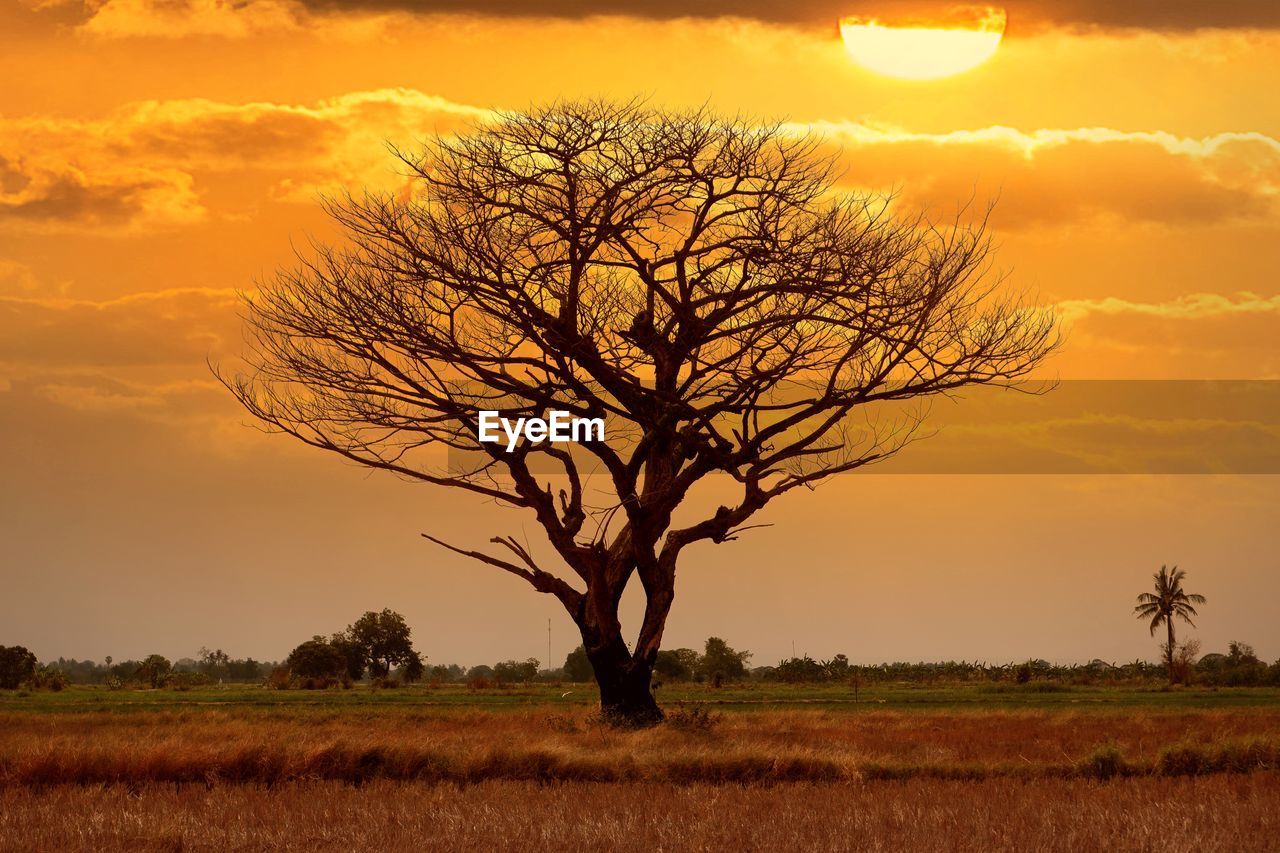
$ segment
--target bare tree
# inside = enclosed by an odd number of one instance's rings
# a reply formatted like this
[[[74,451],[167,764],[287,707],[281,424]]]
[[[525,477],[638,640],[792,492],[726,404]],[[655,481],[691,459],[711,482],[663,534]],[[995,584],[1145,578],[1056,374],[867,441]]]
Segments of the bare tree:
[[[904,445],[910,430],[852,427],[851,417],[873,403],[917,399],[977,384],[1010,382],[1039,364],[1057,343],[1054,317],[1001,292],[983,225],[941,227],[892,215],[885,199],[839,191],[834,160],[818,138],[703,112],[669,112],[634,103],[574,102],[502,116],[459,137],[435,140],[416,154],[400,153],[411,184],[404,194],[348,196],[327,203],[349,241],[338,247],[319,246],[248,299],[248,368],[224,381],[252,414],[271,428],[370,467],[480,495],[533,515],[548,543],[536,548],[507,535],[493,537],[495,551],[429,540],[509,573],[559,600],[580,630],[607,715],[634,724],[661,719],[649,682],[673,598],[676,566],[689,545],[731,541],[773,498],[886,457]],[[563,444],[522,442],[513,450],[476,440],[480,408],[515,417],[562,411],[611,423],[609,439],[570,450]],[[714,473],[733,486],[735,498],[677,525],[672,515],[698,512],[690,489]],[[619,600],[635,576],[648,603],[632,648],[619,622]]]

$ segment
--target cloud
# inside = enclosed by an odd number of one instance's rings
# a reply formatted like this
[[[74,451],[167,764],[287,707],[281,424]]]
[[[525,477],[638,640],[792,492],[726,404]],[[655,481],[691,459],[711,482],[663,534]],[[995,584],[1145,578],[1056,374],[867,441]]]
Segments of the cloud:
[[[1265,220],[1276,216],[1280,181],[1280,141],[1260,133],[1226,133],[1198,139],[1161,132],[1128,132],[1104,128],[1017,130],[1006,126],[932,134],[849,123],[819,123],[807,126],[842,148],[841,160],[847,184],[874,189],[898,188],[903,201],[913,206],[951,205],[969,198],[999,198],[995,223],[1002,228],[1022,228],[1093,221],[1186,225]]]
[[[407,12],[393,9],[381,10],[357,4],[346,10],[334,8],[317,13],[301,0],[48,0],[48,6],[76,7],[73,25],[80,34],[109,39],[208,37],[238,39],[271,34],[306,32],[327,40],[385,38],[397,20],[402,20]]]
[[[89,365],[100,368],[200,364],[211,351],[241,340],[241,323],[237,315],[238,299],[233,290],[184,288],[139,293],[104,302],[61,298],[0,298],[0,364],[32,366],[42,368],[71,368]]]
[[[1093,300],[1065,300],[1056,304],[1064,319],[1071,320],[1081,319],[1096,315],[1114,316],[1119,315],[1136,315],[1171,320],[1189,320],[1240,315],[1280,315],[1280,296],[1264,297],[1250,292],[1243,292],[1232,295],[1207,293],[1187,294],[1174,300],[1158,303],[1136,302],[1115,297]]]
[[[475,17],[573,20],[612,16],[651,20],[738,18],[789,27],[834,30],[843,16],[859,15],[899,21],[934,21],[954,4],[937,0],[705,0],[692,3],[672,0],[322,0],[44,0],[42,7],[80,7],[79,31],[108,38],[209,36],[233,38],[304,29],[323,35],[383,35],[398,16],[455,15]],[[1007,9],[1012,32],[1035,32],[1047,29],[1189,31],[1204,29],[1274,29],[1280,26],[1280,4],[1249,0],[1005,0],[991,3]]]
[[[114,229],[200,222],[206,214],[197,197],[191,176],[177,169],[159,169],[142,164],[100,163],[91,166],[68,150],[55,151],[27,144],[21,148],[0,129],[0,224],[39,230],[68,226],[98,229]]]
[[[317,189],[356,185],[381,185],[395,179],[385,140],[407,145],[432,132],[449,133],[489,113],[411,90],[391,89],[349,94],[307,106],[267,103],[228,104],[202,99],[138,102],[122,107],[105,118],[88,120],[48,117],[0,118],[0,227],[41,230],[86,230],[134,233],[201,222],[209,216],[202,189],[215,174],[219,185],[248,181],[268,184],[255,198],[313,199]]]
[[[111,147],[129,156],[196,169],[219,171],[265,170],[287,172],[291,188],[305,182],[352,185],[384,184],[393,178],[387,142],[408,147],[434,133],[448,134],[491,116],[490,111],[453,102],[411,89],[385,89],[351,93],[321,101],[313,106],[266,103],[229,104],[201,99],[140,103],[123,107],[113,119],[119,141]]]
[[[291,0],[249,0],[245,3],[228,0],[86,0],[85,5],[89,17],[79,26],[82,32],[105,37],[167,37],[196,36],[243,37],[262,32],[295,30],[299,27],[299,5]]]
[[[944,473],[1273,473],[1280,471],[1280,381],[1080,380],[1051,384],[1026,382],[1027,395],[993,387],[967,389],[952,400],[936,402],[928,411],[928,429],[938,431],[875,472]]]
[[[358,9],[399,10],[420,14],[463,13],[494,16],[580,18],[602,15],[618,15],[655,19],[739,17],[786,25],[831,26],[842,16],[865,15],[883,18],[930,18],[954,3],[931,0],[796,0],[787,3],[774,0],[698,0],[692,3],[675,0],[372,0],[303,0],[308,8],[323,12]],[[1004,0],[991,3],[1007,9],[1012,27],[1137,28],[1170,31],[1210,28],[1274,28],[1280,25],[1280,4],[1255,0],[1093,0]]]
[[[226,390],[214,380],[188,380],[147,384],[131,383],[103,376],[71,374],[54,380],[39,383],[19,382],[20,386],[59,406],[81,413],[93,412],[104,413],[120,412],[175,424],[208,423],[212,416],[226,416]]]
[[[1245,292],[1226,294],[1200,292],[1185,294],[1169,300],[1149,302],[1113,297],[1059,301],[1056,307],[1065,322],[1072,356],[1079,376],[1082,364],[1086,374],[1187,376],[1194,378],[1248,376],[1280,378],[1280,357],[1275,346],[1275,332],[1280,316],[1280,296]]]
[[[0,257],[0,296],[17,294],[28,295],[37,292],[41,287],[40,283],[33,270],[28,265]]]
[[[385,142],[411,147],[430,133],[451,133],[491,116],[490,111],[405,88],[350,93],[309,105],[257,102],[233,104],[203,99],[137,102],[96,120],[37,117],[0,119],[0,227],[140,230],[197,223],[211,215],[209,193],[240,190],[240,204],[257,206],[264,201],[312,202],[318,192],[353,187],[392,187],[401,180]],[[900,188],[903,202],[918,207],[950,206],[967,198],[999,198],[996,226],[1012,229],[1090,222],[1186,225],[1267,220],[1275,217],[1280,189],[1280,141],[1261,133],[1227,133],[1204,137],[1098,128],[1022,130],[1000,126],[931,134],[854,122],[821,122],[793,127],[796,132],[814,130],[840,148],[847,185],[878,190]]]

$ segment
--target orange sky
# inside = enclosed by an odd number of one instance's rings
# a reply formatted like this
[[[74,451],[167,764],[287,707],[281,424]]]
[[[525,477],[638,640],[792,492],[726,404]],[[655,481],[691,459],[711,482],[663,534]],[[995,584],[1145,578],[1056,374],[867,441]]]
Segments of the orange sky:
[[[407,144],[427,133],[453,131],[489,112],[569,95],[645,96],[662,105],[698,104],[810,126],[841,145],[850,186],[900,190],[903,204],[945,212],[968,197],[1000,199],[993,221],[1012,281],[1060,308],[1070,337],[1051,367],[1061,378],[1280,379],[1280,112],[1270,89],[1280,76],[1280,19],[1267,1],[1221,3],[1219,20],[1193,2],[1113,4],[1040,0],[1010,6],[1010,30],[993,60],[961,76],[920,83],[878,77],[852,64],[839,41],[829,3],[733,5],[749,17],[673,18],[684,4],[536,2],[541,18],[522,18],[504,4],[415,2],[358,4],[285,0],[5,0],[0,10],[0,280],[0,568],[12,593],[0,597],[0,643],[29,645],[41,658],[192,654],[201,644],[272,659],[313,633],[337,630],[367,608],[391,606],[407,615],[428,657],[437,662],[545,655],[545,618],[554,617],[557,664],[573,643],[567,618],[517,581],[429,548],[416,533],[447,528],[461,541],[535,528],[515,515],[364,473],[250,429],[204,364],[240,350],[234,295],[290,257],[291,245],[328,232],[314,199],[323,189],[394,182],[383,140]],[[1280,495],[1276,476],[853,476],[779,504],[749,541],[691,551],[683,567],[666,645],[692,645],[717,632],[769,664],[791,650],[856,659],[1128,659],[1155,654],[1144,628],[1126,615],[1131,600],[1162,562],[1181,564],[1208,601],[1199,633],[1208,651],[1242,638],[1270,659],[1280,655],[1275,524]]]

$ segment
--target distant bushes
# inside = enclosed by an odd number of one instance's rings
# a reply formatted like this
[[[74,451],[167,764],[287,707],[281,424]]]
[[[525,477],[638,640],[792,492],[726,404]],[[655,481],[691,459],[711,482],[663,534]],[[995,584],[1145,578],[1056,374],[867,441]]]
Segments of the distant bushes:
[[[523,661],[509,660],[497,663],[493,668],[493,677],[499,684],[516,683],[529,683],[536,679],[539,671],[539,661],[533,657]]]
[[[1195,666],[1194,673],[1195,680],[1205,685],[1233,687],[1270,685],[1280,687],[1280,660],[1269,666],[1258,658],[1253,648],[1247,643],[1231,641],[1226,654],[1213,653],[1202,656]]]

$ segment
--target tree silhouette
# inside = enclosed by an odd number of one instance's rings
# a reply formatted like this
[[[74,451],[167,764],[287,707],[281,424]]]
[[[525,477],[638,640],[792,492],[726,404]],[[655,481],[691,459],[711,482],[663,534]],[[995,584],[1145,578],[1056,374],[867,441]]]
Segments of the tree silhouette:
[[[1163,623],[1167,630],[1167,641],[1164,648],[1170,683],[1175,682],[1175,634],[1173,622],[1176,616],[1194,627],[1191,617],[1198,615],[1193,605],[1206,603],[1205,597],[1198,594],[1187,594],[1181,586],[1186,576],[1186,572],[1175,567],[1171,571],[1163,564],[1158,572],[1153,574],[1154,592],[1144,592],[1138,596],[1134,614],[1139,619],[1150,619],[1150,632],[1153,637],[1158,627]]]
[[[368,611],[347,629],[347,638],[361,650],[373,677],[388,677],[393,668],[400,665],[412,666],[416,676],[407,680],[416,680],[421,673],[422,660],[412,647],[411,631],[402,615],[385,608],[381,611]]]
[[[340,650],[325,640],[324,636],[316,635],[310,640],[303,642],[291,651],[285,663],[292,675],[306,679],[338,678],[346,667],[346,660]]]
[[[426,539],[511,574],[559,600],[577,625],[597,680],[605,716],[636,724],[661,719],[649,682],[673,596],[677,562],[691,545],[732,541],[772,499],[889,456],[911,439],[918,416],[882,424],[866,407],[1016,379],[1040,363],[1057,343],[1054,317],[1001,291],[1001,276],[992,275],[985,224],[945,226],[890,214],[888,200],[839,189],[834,161],[816,137],[710,114],[597,101],[564,103],[498,118],[457,137],[434,140],[418,154],[399,152],[410,181],[403,193],[338,197],[326,206],[347,237],[341,246],[318,245],[249,298],[247,367],[238,376],[219,375],[251,414],[273,429],[361,464],[431,484],[461,489],[531,514],[545,535],[545,546],[496,535],[497,552]],[[608,438],[576,447],[523,440],[512,450],[476,439],[479,409],[526,417],[557,411],[609,422]],[[633,578],[644,588],[646,611],[630,648],[619,621],[619,600]],[[736,494],[703,507],[693,488],[716,473]]]

